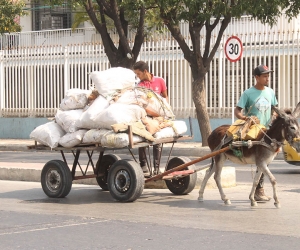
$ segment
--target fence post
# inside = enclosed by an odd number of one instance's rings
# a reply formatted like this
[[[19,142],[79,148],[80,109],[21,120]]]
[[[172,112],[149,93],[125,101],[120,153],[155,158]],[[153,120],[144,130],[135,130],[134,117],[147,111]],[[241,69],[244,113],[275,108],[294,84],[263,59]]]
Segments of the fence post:
[[[64,51],[64,96],[65,96],[67,91],[69,88],[70,76],[69,59],[69,51],[68,46],[65,46]]]
[[[2,115],[4,107],[4,99],[5,95],[4,90],[4,53],[1,49],[0,51],[0,117],[2,117]]]

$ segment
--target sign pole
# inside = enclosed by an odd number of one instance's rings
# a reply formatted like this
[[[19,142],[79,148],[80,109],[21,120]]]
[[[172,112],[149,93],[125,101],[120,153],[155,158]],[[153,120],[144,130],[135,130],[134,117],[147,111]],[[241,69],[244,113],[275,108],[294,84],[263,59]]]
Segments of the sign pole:
[[[234,84],[234,73],[232,73],[232,125],[234,122],[234,117],[235,119],[234,111],[235,107],[234,102],[234,95],[235,91]],[[234,65],[233,63],[232,66],[232,70],[233,72]]]
[[[243,46],[241,40],[236,36],[230,36],[232,37],[228,38],[225,44],[225,54],[228,60],[233,63],[238,61],[241,59],[243,50]],[[232,75],[232,124],[234,121],[234,110],[235,106],[234,101],[234,90],[235,92],[234,83],[234,79],[235,79],[233,71],[234,71],[234,64],[232,64],[232,69],[231,67]]]

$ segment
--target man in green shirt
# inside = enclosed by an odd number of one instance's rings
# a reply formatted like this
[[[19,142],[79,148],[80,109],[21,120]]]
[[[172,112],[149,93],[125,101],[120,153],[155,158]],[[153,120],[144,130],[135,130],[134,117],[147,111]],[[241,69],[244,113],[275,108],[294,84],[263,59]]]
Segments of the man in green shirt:
[[[256,84],[243,92],[237,105],[234,112],[237,118],[245,120],[249,116],[256,116],[260,120],[260,124],[265,125],[263,126],[268,127],[271,121],[272,115],[271,106],[276,106],[278,103],[274,91],[268,87],[269,79],[269,72],[274,72],[264,65],[260,65],[255,68],[253,73],[256,80]],[[265,195],[263,187],[264,179],[264,174],[262,174],[258,185],[254,197],[256,201],[268,201],[272,198]]]

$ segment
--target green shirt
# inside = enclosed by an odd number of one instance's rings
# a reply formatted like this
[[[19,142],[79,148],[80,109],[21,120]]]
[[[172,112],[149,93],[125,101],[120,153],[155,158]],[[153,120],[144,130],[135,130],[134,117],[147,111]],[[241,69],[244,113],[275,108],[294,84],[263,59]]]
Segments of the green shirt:
[[[244,109],[244,115],[249,116],[255,116],[259,118],[261,124],[267,127],[268,127],[269,123],[271,119],[271,105],[276,106],[278,103],[274,92],[271,88],[267,87],[264,88],[264,90],[260,90],[256,89],[254,86],[244,91],[237,105],[239,107],[243,109]]]

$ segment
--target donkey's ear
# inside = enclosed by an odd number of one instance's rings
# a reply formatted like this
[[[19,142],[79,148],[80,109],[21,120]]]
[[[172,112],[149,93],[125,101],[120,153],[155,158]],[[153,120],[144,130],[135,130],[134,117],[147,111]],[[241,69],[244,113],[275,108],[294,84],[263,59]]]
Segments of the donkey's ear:
[[[274,106],[272,104],[271,108],[273,112],[274,110],[276,112],[278,116],[283,117],[284,117],[285,114],[278,109]]]
[[[299,102],[296,107],[292,114],[296,119],[299,115],[300,113],[300,102]]]

